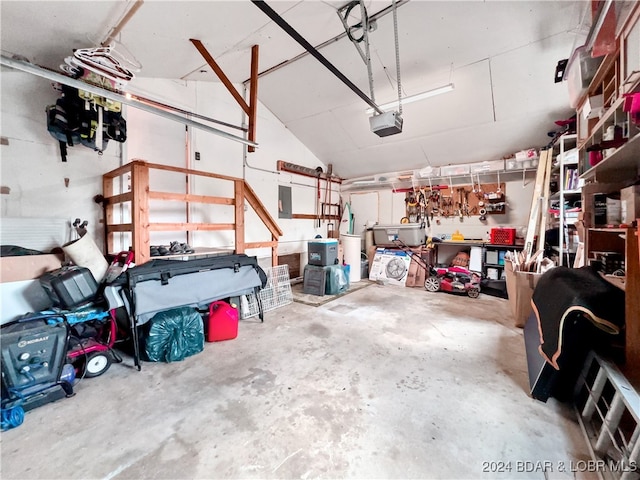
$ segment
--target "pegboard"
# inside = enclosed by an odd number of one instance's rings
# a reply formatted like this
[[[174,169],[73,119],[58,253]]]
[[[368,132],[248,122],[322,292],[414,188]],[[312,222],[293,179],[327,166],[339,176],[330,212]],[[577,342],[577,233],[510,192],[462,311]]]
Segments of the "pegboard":
[[[484,183],[477,185],[465,185],[422,187],[406,192],[405,202],[406,206],[406,221],[413,223],[420,223],[425,220],[427,214],[431,218],[477,217],[500,214],[504,214],[506,210],[506,183]]]

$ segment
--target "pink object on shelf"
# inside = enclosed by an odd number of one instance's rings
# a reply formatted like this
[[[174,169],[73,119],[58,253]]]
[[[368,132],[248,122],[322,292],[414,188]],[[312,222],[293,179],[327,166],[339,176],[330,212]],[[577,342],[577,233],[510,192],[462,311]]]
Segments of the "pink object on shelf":
[[[603,160],[603,155],[601,150],[598,150],[594,151],[590,151],[589,154],[589,163],[591,167],[592,167],[596,165]]]
[[[624,94],[623,96],[625,99],[623,107],[623,111],[636,115],[640,113],[640,93],[631,93],[629,94]]]
[[[630,113],[630,121],[637,125],[640,125],[640,93],[636,93],[624,94],[623,96],[625,99],[623,107],[623,110]]]

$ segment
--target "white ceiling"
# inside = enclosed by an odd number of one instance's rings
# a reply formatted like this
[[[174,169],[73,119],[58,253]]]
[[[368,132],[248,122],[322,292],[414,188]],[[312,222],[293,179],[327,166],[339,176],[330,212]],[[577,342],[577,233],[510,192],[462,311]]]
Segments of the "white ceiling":
[[[584,40],[584,29],[579,29],[587,1],[410,1],[402,3],[397,9],[402,88],[406,96],[453,82],[455,91],[403,106],[404,127],[402,134],[381,138],[370,131],[366,103],[309,54],[259,78],[259,98],[323,163],[332,164],[334,172],[347,179],[377,173],[497,159],[528,147],[541,147],[550,140],[546,132],[557,129],[553,121],[571,116],[566,83],[553,83],[555,65]],[[122,29],[119,40],[144,67],[137,75],[143,77],[219,81],[188,39],[200,39],[233,83],[249,78],[251,45],[260,45],[260,72],[302,54],[305,50],[249,1],[170,1],[146,0]],[[55,69],[74,48],[91,47],[104,40],[135,2],[131,1],[0,1],[3,55],[19,54],[39,65]],[[266,2],[314,46],[345,32],[336,11],[348,1],[270,1]],[[389,13],[377,20],[377,29],[370,34],[375,100],[380,104],[397,97],[393,19]],[[319,51],[365,93],[369,94],[367,68],[348,38],[342,37]],[[370,16],[390,6],[392,1],[364,0]],[[258,122],[256,139],[260,144],[260,126]],[[233,119],[217,118],[234,124]]]

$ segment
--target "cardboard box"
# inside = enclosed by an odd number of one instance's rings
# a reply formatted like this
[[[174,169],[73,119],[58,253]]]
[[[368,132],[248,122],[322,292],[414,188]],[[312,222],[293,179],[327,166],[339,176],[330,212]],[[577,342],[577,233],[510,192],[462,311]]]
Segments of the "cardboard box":
[[[640,185],[635,185],[621,189],[620,193],[621,197],[621,222],[627,224],[631,224],[635,219],[640,218]]]
[[[426,271],[424,267],[416,260],[412,258],[409,266],[409,270],[407,275],[406,284],[407,287],[420,287],[424,288],[425,281],[426,277]]]
[[[584,105],[582,112],[584,119],[590,119],[599,118],[604,110],[604,94],[596,95],[587,98]]]
[[[392,250],[381,248],[377,248],[369,275],[369,279],[374,281],[381,280],[387,280],[389,284],[403,286],[406,284],[411,259],[409,255],[403,251],[399,250]]]
[[[45,254],[41,255],[31,255],[4,257],[0,259],[1,272],[0,279],[1,282],[12,282],[36,279],[45,273],[60,268],[62,264],[62,257],[54,254]]]
[[[369,246],[367,253],[368,263],[368,270],[370,273],[372,269],[372,265],[373,261],[377,248],[375,245],[371,245],[373,246]]]
[[[523,328],[527,319],[532,311],[531,300],[533,292],[542,274],[517,271],[513,271],[513,267],[511,261],[505,261],[505,266],[507,293],[510,307],[515,326]]]

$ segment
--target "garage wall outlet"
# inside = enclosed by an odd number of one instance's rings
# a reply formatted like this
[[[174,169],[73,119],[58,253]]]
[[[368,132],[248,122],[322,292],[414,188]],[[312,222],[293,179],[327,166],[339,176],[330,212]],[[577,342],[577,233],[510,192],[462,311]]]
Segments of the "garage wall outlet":
[[[195,152],[195,160],[198,161],[200,160],[200,152]]]

